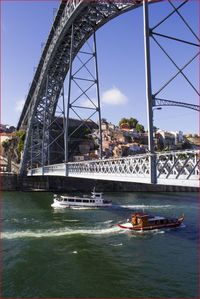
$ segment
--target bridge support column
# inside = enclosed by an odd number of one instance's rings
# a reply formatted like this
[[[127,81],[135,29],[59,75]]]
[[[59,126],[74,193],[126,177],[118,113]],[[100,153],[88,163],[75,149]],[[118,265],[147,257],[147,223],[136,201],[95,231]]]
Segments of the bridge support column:
[[[99,124],[99,156],[102,160],[103,153],[102,142],[102,136],[101,119],[101,111],[100,106],[101,108],[100,99],[99,81],[98,67],[97,54],[96,36],[95,30],[93,34],[94,50],[95,66],[96,80],[96,84],[97,98],[98,104],[96,109],[97,109]]]
[[[151,67],[150,46],[150,36],[149,31],[150,33],[149,24],[148,2],[149,1],[143,0],[143,8],[144,30],[144,42],[145,58],[145,62],[146,84],[146,88],[147,110],[148,132],[148,147],[150,155],[149,160],[150,158],[149,164],[150,162],[150,181],[152,184],[156,184],[157,179],[156,170],[156,158],[154,150],[153,129],[153,98],[152,94],[151,77]]]
[[[65,176],[68,176],[67,165],[68,152],[68,148],[67,133],[68,135],[67,130],[67,122],[66,115],[65,102],[64,85],[63,83],[62,95],[63,107],[63,127],[64,143],[64,155],[65,171]]]
[[[43,98],[44,102],[43,113],[43,120],[42,139],[41,157],[42,171],[42,175],[44,175],[44,166],[47,164],[49,164],[48,153],[49,135],[49,129],[47,121],[48,121],[48,109],[47,105],[48,97],[48,87],[49,79],[47,74],[46,81],[46,88],[45,95]]]
[[[85,142],[83,137],[92,133],[94,128],[96,129],[96,137],[99,148],[99,157],[102,158],[102,142],[101,119],[100,94],[99,87],[98,65],[97,56],[97,48],[95,31],[93,31],[90,40],[88,40],[76,55],[76,59],[72,60],[76,52],[77,37],[80,29],[78,28],[76,24],[72,24],[71,29],[69,70],[68,100],[66,118],[66,128],[65,132],[66,136],[65,155],[65,162],[70,162],[73,155],[72,148],[74,152],[77,147],[77,143]],[[79,122],[70,127],[70,119],[78,119]],[[94,119],[97,115],[98,120]],[[97,121],[99,126],[97,128]],[[97,101],[94,99],[97,98]]]

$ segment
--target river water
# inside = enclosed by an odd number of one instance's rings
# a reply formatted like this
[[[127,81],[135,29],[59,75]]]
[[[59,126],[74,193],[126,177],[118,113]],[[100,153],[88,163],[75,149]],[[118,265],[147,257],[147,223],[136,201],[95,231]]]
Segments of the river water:
[[[3,202],[3,232],[2,236],[3,256],[3,297],[22,298],[103,298],[199,298],[198,289],[198,215],[198,193],[106,193],[105,198],[113,200],[113,207],[104,209],[88,210],[74,210],[70,209],[58,210],[52,209],[50,205],[53,197],[52,193],[42,193],[4,192],[2,196]],[[147,232],[131,232],[120,229],[115,224],[126,219],[134,211],[145,211],[154,215],[179,216],[184,212],[185,216],[184,224],[180,228]]]

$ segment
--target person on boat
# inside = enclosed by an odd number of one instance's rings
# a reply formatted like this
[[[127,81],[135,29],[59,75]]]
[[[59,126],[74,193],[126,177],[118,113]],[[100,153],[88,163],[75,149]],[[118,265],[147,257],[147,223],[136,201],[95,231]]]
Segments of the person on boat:
[[[137,217],[134,213],[132,216],[132,223],[133,225],[137,225],[138,224],[137,221]]]

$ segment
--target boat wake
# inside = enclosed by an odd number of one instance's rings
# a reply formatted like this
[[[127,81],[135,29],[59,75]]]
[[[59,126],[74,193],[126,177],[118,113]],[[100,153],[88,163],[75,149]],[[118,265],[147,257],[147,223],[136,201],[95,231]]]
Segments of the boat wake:
[[[159,208],[157,209],[164,208],[169,208],[172,206],[170,205],[120,205],[121,208],[132,209],[137,209],[135,210],[140,209],[146,209],[144,208],[149,209],[154,209]]]
[[[8,219],[3,219],[3,222],[7,223],[16,224],[31,224],[38,223],[36,224],[40,223],[40,220],[32,218],[29,219],[25,218],[6,218]]]
[[[109,224],[113,222],[113,220],[107,220],[102,223],[104,224]]]
[[[79,222],[79,220],[75,219],[66,219],[61,221],[68,222]]]
[[[163,234],[166,232],[166,228],[165,230],[163,229],[152,229],[154,230],[144,231],[145,230],[138,231],[134,231],[134,234],[150,235]],[[169,230],[168,228],[167,230]]]
[[[70,209],[75,210],[93,210],[98,208],[96,207],[81,207],[75,206],[71,206]]]
[[[104,235],[115,234],[121,232],[121,229],[117,226],[113,226],[109,228],[97,229],[74,229],[64,228],[56,230],[34,230],[36,231],[30,230],[21,231],[9,232],[5,232],[1,234],[2,239],[6,239],[10,240],[12,239],[39,238],[47,238],[64,236],[79,235]]]
[[[110,244],[111,246],[116,247],[123,246],[123,243],[120,243],[116,244]]]

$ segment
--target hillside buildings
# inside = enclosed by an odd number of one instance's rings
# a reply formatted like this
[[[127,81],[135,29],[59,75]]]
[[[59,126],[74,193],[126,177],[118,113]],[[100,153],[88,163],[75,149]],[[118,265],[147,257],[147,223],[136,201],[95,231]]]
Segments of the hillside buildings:
[[[135,155],[136,154],[143,154],[148,152],[148,132],[143,130],[139,132],[134,128],[130,128],[126,123],[122,123],[119,127],[107,121],[106,119],[102,119],[101,123],[102,139],[102,156],[104,159],[109,158],[117,158]],[[76,132],[69,139],[69,161],[73,161],[75,162],[89,160],[99,159],[100,155],[100,134],[99,127],[94,122],[86,121],[82,127],[81,124],[81,120],[70,119],[70,123],[69,132]],[[175,132],[171,132],[159,129],[154,132],[154,143],[155,151],[165,151],[187,149],[199,149],[199,139],[198,135],[188,134],[184,136],[182,131]],[[58,119],[58,124],[56,121],[52,127],[50,134],[53,141],[50,149],[51,155],[49,162],[51,164],[60,163],[64,162],[64,158],[63,123],[63,119]],[[2,125],[0,127],[1,144],[5,141],[11,139],[13,134],[10,131],[14,132],[15,128]],[[1,146],[1,153],[3,154],[4,150],[3,146]]]

